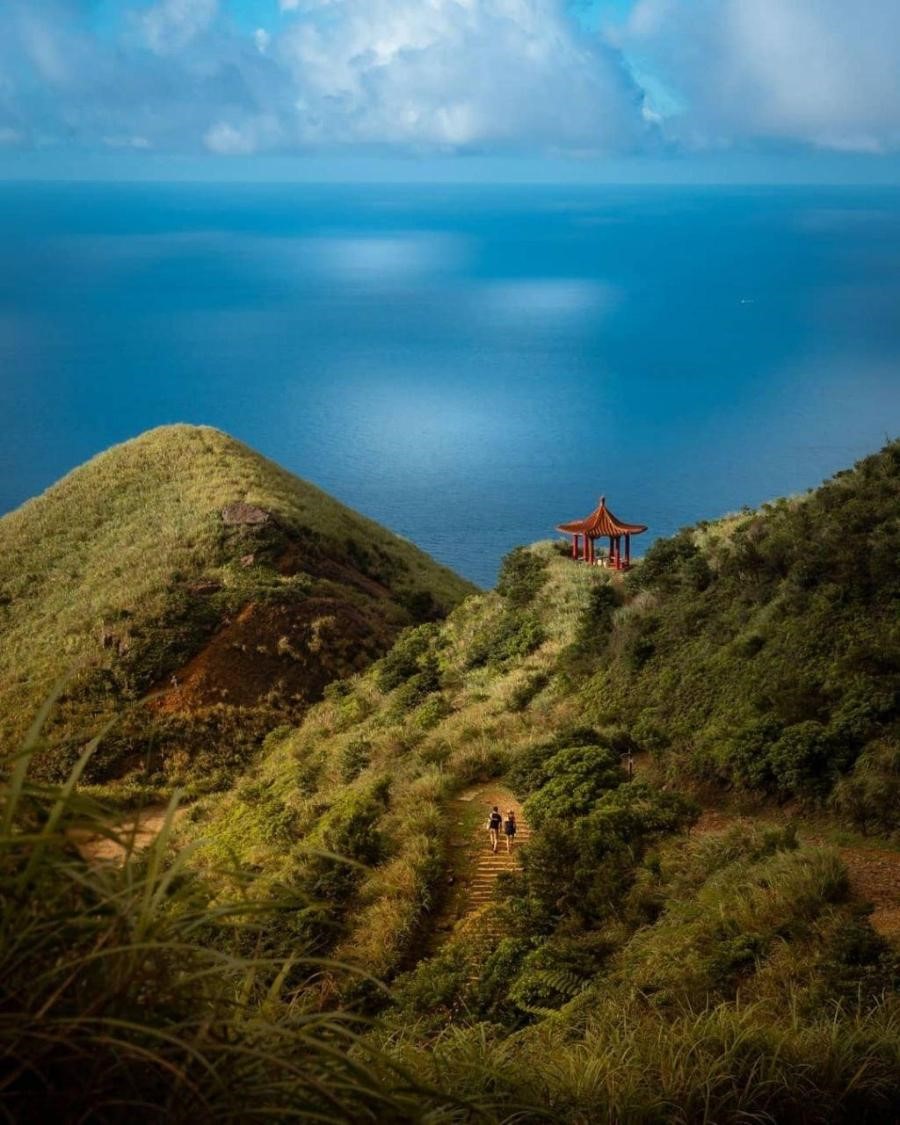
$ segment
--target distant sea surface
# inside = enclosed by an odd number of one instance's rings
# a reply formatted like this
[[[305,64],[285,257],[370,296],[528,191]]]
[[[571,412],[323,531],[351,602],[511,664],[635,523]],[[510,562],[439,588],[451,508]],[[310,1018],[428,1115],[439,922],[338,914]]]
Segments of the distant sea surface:
[[[514,545],[552,536],[555,523],[588,514],[602,493],[619,517],[651,526],[636,548],[691,522],[806,488],[900,433],[900,192],[894,189],[805,189],[393,186],[4,185],[0,185],[0,512],[9,511],[94,453],[158,424],[183,421],[217,425],[397,531],[480,584],[492,584],[500,556]]]

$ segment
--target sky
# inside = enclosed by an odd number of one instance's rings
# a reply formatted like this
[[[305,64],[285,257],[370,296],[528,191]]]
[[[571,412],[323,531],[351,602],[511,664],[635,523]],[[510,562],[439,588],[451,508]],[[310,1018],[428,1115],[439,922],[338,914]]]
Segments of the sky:
[[[0,4],[0,178],[274,178],[625,179],[900,182],[900,2],[894,0],[469,0],[3,0]]]

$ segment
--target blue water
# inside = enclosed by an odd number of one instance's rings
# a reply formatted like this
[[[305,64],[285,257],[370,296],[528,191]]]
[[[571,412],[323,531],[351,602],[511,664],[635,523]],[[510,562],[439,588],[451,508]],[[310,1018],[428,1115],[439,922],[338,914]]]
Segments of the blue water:
[[[216,424],[394,529],[479,583],[492,583],[499,557],[513,545],[549,536],[556,522],[586,514],[603,492],[620,518],[651,525],[638,548],[686,523],[807,487],[900,433],[900,192],[894,189],[819,189],[126,185],[20,185],[0,184],[0,511],[7,511],[107,445],[164,422],[186,421]]]

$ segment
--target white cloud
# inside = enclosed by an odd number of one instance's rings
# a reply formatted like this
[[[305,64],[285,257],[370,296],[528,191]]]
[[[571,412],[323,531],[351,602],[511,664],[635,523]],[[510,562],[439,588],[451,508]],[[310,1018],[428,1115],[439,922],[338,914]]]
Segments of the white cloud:
[[[900,146],[900,83],[897,78],[900,35],[900,4],[895,0],[698,0],[639,0],[623,40],[626,49],[641,53],[642,61],[677,92],[685,108],[672,119],[673,132],[690,143],[729,143],[756,138],[774,138],[842,150],[876,152]]]
[[[643,129],[639,94],[614,51],[579,31],[559,0],[343,0],[332,0],[318,13],[294,20],[278,43],[278,57],[289,70],[297,88],[297,129],[301,139],[456,147],[527,144],[593,150],[628,147],[637,143]]]
[[[280,132],[278,122],[270,115],[260,115],[237,122],[223,120],[215,122],[203,135],[203,143],[208,150],[216,154],[230,156],[251,154],[262,148],[268,148],[278,143]]]
[[[22,134],[17,130],[7,126],[0,126],[0,147],[13,146],[21,143],[24,138]]]
[[[256,148],[256,141],[251,130],[237,128],[227,122],[219,122],[209,128],[204,135],[204,144],[212,152],[223,155],[245,155],[254,152]]]
[[[150,49],[159,54],[167,54],[181,51],[211,26],[218,12],[218,0],[161,0],[142,15],[141,22],[145,39]]]
[[[266,54],[271,41],[271,34],[265,29],[261,27],[254,30],[253,39],[258,51],[262,54]]]

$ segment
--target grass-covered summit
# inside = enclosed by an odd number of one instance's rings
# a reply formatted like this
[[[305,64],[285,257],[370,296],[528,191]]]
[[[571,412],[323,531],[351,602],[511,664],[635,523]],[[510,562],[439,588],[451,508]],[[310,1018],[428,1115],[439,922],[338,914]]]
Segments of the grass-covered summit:
[[[0,746],[14,748],[58,677],[72,675],[34,768],[49,778],[62,777],[81,746],[122,706],[157,690],[158,698],[125,714],[90,767],[89,777],[104,781],[128,773],[166,784],[202,775],[207,785],[239,763],[267,729],[300,713],[332,679],[357,671],[388,648],[400,627],[441,616],[472,587],[409,543],[213,428],[179,425],[160,428],[101,454],[0,522]]]

